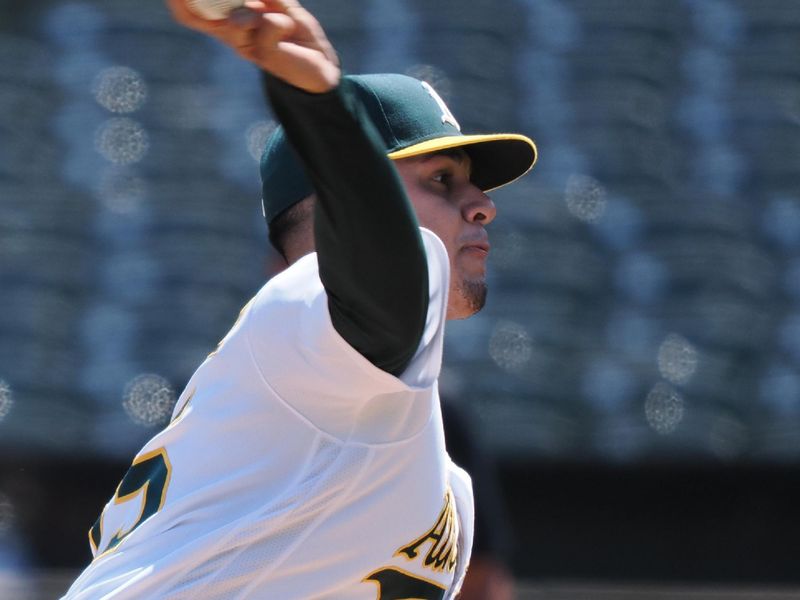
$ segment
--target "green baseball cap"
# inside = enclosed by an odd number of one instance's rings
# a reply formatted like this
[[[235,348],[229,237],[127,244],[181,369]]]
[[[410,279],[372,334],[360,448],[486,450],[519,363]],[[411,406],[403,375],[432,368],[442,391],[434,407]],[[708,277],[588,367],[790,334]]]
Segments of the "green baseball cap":
[[[387,156],[392,159],[411,157],[451,148],[464,148],[472,162],[472,182],[486,193],[512,182],[528,172],[537,160],[537,148],[532,139],[520,134],[502,133],[465,135],[445,103],[428,83],[408,76],[395,74],[346,75],[385,145]],[[261,159],[262,197],[265,218],[269,224],[281,212],[313,193],[313,187],[298,157],[288,141],[282,127],[278,127],[268,141]]]

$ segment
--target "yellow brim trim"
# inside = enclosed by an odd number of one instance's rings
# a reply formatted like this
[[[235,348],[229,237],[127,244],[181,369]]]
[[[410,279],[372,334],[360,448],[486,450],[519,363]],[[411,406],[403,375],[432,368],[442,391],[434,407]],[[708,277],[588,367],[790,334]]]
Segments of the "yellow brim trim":
[[[535,142],[527,136],[516,134],[499,133],[497,134],[482,134],[451,136],[447,136],[425,141],[387,154],[388,158],[395,159],[408,158],[441,150],[489,142],[508,141],[524,142],[529,146],[532,152],[532,160],[527,168],[511,179],[493,189],[506,185],[522,177],[532,169],[538,158],[538,152]]]

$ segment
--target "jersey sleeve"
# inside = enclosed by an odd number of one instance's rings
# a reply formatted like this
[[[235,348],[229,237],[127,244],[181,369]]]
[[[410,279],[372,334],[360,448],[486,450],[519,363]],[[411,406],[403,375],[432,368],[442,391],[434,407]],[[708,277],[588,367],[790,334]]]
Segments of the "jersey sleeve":
[[[332,324],[351,346],[375,365],[392,374],[400,374],[408,365],[422,336],[427,306],[427,279],[426,264],[415,215],[396,170],[385,155],[385,147],[348,79],[343,79],[337,89],[324,94],[311,94],[266,75],[267,94],[290,142],[301,159],[315,190],[314,237],[318,258],[320,279],[327,291]]]
[[[435,386],[441,367],[449,278],[449,263],[446,250],[437,236],[428,230],[420,229],[429,273],[428,306],[423,334],[407,367],[400,376],[395,376],[375,366],[344,340],[331,322],[327,294],[320,280],[316,253],[308,255],[274,278],[256,296],[242,324],[251,356],[264,383],[298,414],[316,427],[340,439],[356,438],[375,443],[400,439],[420,429],[428,419]]]

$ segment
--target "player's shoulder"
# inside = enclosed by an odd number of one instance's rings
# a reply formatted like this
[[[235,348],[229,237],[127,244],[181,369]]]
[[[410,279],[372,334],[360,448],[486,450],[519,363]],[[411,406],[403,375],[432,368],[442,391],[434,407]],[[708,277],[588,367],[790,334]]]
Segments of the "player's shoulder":
[[[299,259],[282,271],[271,278],[257,293],[257,300],[262,300],[268,298],[287,301],[303,301],[321,291],[322,284],[319,278],[319,272],[316,252],[312,252]]]

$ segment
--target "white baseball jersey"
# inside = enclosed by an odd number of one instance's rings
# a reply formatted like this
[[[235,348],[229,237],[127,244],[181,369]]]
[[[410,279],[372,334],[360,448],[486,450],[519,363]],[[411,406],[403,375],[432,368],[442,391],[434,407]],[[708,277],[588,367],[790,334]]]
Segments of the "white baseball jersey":
[[[217,350],[196,371],[179,400],[171,424],[146,443],[90,534],[95,559],[68,591],[65,599],[188,599],[360,600],[443,599],[455,597],[469,560],[474,523],[470,478],[451,462],[445,451],[437,384],[441,363],[449,274],[447,252],[437,236],[422,229],[430,280],[430,301],[423,339],[409,366],[399,378],[377,368],[345,342],[332,325],[315,255],[308,255],[268,282],[246,307]]]

